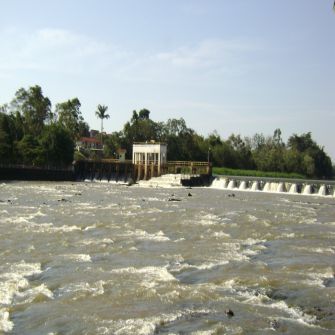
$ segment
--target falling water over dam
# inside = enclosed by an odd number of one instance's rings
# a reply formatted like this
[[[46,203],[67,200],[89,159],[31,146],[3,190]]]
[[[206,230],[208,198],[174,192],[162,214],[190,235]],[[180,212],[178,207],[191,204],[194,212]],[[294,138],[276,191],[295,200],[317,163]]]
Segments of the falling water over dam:
[[[211,187],[221,189],[245,191],[259,191],[275,193],[282,193],[295,194],[308,195],[331,196],[335,196],[335,181],[331,180],[312,180],[294,179],[272,178],[250,177],[228,176],[216,176],[213,181]]]

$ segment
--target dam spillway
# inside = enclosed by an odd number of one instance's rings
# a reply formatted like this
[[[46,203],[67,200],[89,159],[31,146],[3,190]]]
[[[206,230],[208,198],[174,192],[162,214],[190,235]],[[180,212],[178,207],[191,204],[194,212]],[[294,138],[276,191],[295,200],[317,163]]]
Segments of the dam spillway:
[[[226,176],[216,176],[213,180],[211,186],[213,188],[229,190],[262,192],[294,194],[322,196],[331,196],[335,197],[335,181],[331,180],[303,180],[297,179],[293,180],[289,179],[252,177]]]

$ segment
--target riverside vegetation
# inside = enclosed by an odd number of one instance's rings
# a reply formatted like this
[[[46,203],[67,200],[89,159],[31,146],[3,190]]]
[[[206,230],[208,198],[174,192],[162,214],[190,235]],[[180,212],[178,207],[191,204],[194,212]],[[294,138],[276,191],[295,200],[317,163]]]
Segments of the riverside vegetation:
[[[294,134],[288,138],[287,143],[283,141],[280,129],[276,129],[271,137],[257,133],[252,137],[243,137],[234,133],[225,140],[215,131],[205,137],[188,127],[184,119],[169,119],[165,122],[155,122],[150,117],[150,110],[143,109],[138,112],[134,110],[131,118],[124,126],[122,130],[108,134],[102,132],[96,136],[104,142],[104,157],[114,158],[118,148],[125,148],[130,157],[132,142],[154,140],[168,143],[168,160],[192,160],[205,161],[209,158],[215,167],[245,170],[240,172],[216,169],[216,173],[222,173],[250,175],[264,175],[269,172],[276,176],[280,175],[285,177],[330,178],[334,177],[334,168],[329,157],[321,146],[314,141],[310,132],[299,135]],[[0,164],[22,164],[47,167],[66,167],[75,159],[85,158],[82,154],[75,152],[75,141],[81,137],[89,135],[89,126],[85,121],[81,112],[81,104],[78,98],[73,98],[57,104],[53,109],[50,99],[43,94],[41,87],[36,85],[26,89],[20,88],[11,102],[0,106]],[[106,114],[107,106],[99,105],[96,114],[102,121],[110,116]],[[89,153],[87,158],[93,158]]]

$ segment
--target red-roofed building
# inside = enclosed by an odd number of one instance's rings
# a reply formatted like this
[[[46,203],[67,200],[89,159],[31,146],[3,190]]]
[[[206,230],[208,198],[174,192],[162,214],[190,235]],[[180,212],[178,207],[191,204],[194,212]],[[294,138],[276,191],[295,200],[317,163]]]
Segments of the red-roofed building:
[[[89,137],[81,137],[76,143],[77,150],[80,151],[80,149],[96,150],[101,151],[103,148],[101,141],[95,138]]]

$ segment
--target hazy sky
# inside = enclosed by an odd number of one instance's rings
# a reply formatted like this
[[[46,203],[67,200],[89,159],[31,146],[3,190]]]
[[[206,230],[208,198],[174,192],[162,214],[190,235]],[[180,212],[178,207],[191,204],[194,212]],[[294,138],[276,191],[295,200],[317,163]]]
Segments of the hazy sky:
[[[275,128],[281,128],[284,140],[294,133],[301,134],[311,131],[314,138],[335,161],[335,14],[332,0],[108,0],[0,0],[1,15],[0,28],[0,104],[10,102],[19,88],[40,85],[53,104],[77,97],[81,100],[83,116],[92,128],[99,129],[100,124],[94,113],[98,104],[109,105],[110,120],[105,121],[106,132],[121,130],[125,122],[131,118],[132,110],[146,108],[151,111],[151,118],[156,121],[165,121],[169,118],[184,118],[188,126],[205,136],[215,130],[225,139],[232,133],[250,136],[258,132],[271,136]]]

